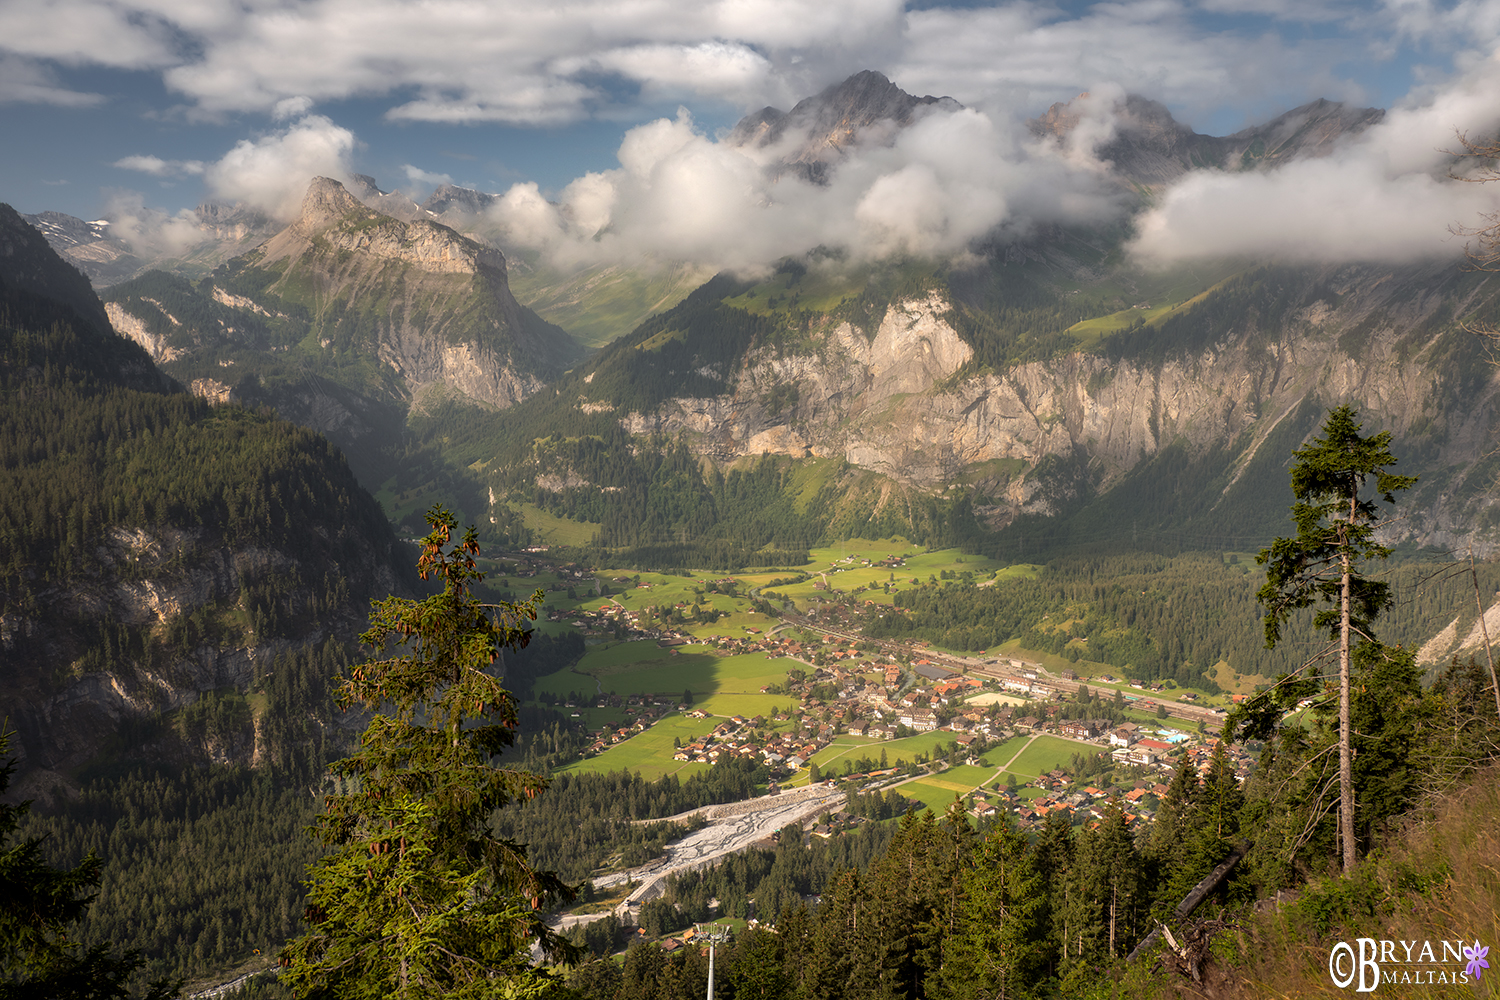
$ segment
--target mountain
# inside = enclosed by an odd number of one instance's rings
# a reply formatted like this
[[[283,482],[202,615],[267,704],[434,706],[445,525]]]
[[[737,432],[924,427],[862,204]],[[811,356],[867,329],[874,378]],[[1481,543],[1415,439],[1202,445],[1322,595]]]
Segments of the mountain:
[[[1226,137],[1205,136],[1176,121],[1163,104],[1137,95],[1128,95],[1113,107],[1114,134],[1094,151],[1100,160],[1111,163],[1118,178],[1149,187],[1162,187],[1194,169],[1269,169],[1291,160],[1328,155],[1342,138],[1353,136],[1384,119],[1383,109],[1353,107],[1320,99],[1287,112],[1262,125],[1253,126]],[[1074,102],[1053,104],[1044,115],[1027,123],[1035,136],[1064,140],[1082,121],[1082,112]]]
[[[105,285],[121,280],[138,272],[145,263],[122,241],[113,237],[107,220],[88,222],[63,213],[47,211],[39,214],[23,216],[24,220],[44,235],[49,244],[97,285]]]
[[[401,192],[388,192],[379,188],[374,178],[363,174],[355,174],[351,179],[350,193],[368,207],[382,214],[408,222],[427,218],[430,213]]]
[[[164,369],[202,396],[270,406],[286,417],[329,436],[347,452],[366,483],[377,489],[401,469],[403,482],[415,487],[441,471],[415,472],[412,449],[403,444],[407,422],[448,401],[490,409],[506,408],[540,389],[580,352],[572,337],[519,305],[509,290],[504,255],[427,218],[405,222],[367,208],[337,182],[323,177],[311,182],[299,218],[252,251],[225,264],[197,283],[158,272],[112,287],[105,295],[110,318],[118,329],[147,348]],[[451,500],[468,513],[480,513],[472,497]]]
[[[689,539],[757,548],[845,536],[880,537],[898,533],[1003,555],[1123,543],[1253,551],[1285,529],[1289,496],[1283,463],[1334,404],[1353,403],[1369,430],[1391,430],[1402,472],[1422,476],[1392,536],[1415,544],[1488,553],[1497,548],[1489,453],[1497,427],[1497,375],[1466,322],[1491,322],[1500,310],[1500,285],[1450,265],[1287,267],[1241,263],[1210,273],[1147,276],[1118,271],[1090,284],[1056,263],[1070,246],[1065,233],[1038,237],[1054,254],[993,255],[983,267],[895,264],[864,271],[789,264],[768,282],[715,281],[578,368],[510,416],[503,433],[456,443],[465,461],[485,461],[493,493],[601,524],[600,544],[650,546]],[[709,469],[693,488],[701,499],[662,500],[658,466],[679,446]],[[748,476],[769,459],[778,469],[773,490],[741,512],[714,477]],[[661,459],[621,461],[564,443],[531,444],[554,432]]]
[[[829,170],[838,162],[845,150],[857,142],[878,140],[873,133],[908,127],[918,116],[931,110],[955,110],[961,107],[953,98],[908,95],[879,72],[865,70],[795,105],[789,113],[769,106],[747,116],[735,125],[726,141],[733,146],[786,147],[779,160],[782,169],[791,170],[813,183],[826,183]]]
[[[325,706],[302,705],[288,718],[269,719],[267,701],[249,696],[270,689],[286,653],[352,635],[373,598],[404,584],[408,570],[381,511],[326,440],[292,424],[234,406],[218,407],[174,388],[139,345],[113,332],[87,281],[7,205],[0,207],[0,452],[0,691],[22,764],[22,790],[47,790],[108,752],[117,758],[177,761],[282,759],[333,737]]]
[[[86,224],[55,213],[45,222],[51,232],[46,234],[31,223],[32,216],[22,217],[9,210],[0,215],[0,281],[13,300],[18,296],[25,296],[35,305],[48,304],[73,312],[77,318],[98,332],[109,331],[110,324],[85,275],[70,261],[66,263],[50,250],[52,239],[65,232],[81,238],[93,235],[96,224]]]

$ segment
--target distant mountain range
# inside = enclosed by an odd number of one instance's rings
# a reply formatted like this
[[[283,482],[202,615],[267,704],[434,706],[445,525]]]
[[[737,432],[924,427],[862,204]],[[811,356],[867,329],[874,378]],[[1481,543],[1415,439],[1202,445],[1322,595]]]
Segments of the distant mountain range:
[[[1385,111],[1374,108],[1354,108],[1322,98],[1287,112],[1270,121],[1224,137],[1202,135],[1176,121],[1164,104],[1131,94],[1113,108],[1114,135],[1095,150],[1099,159],[1111,163],[1116,176],[1133,183],[1150,186],[1165,185],[1196,169],[1242,170],[1270,169],[1300,158],[1314,158],[1330,154],[1341,139],[1361,132],[1384,119]],[[1053,104],[1044,115],[1027,123],[1034,136],[1064,139],[1078,127],[1083,115],[1074,102]]]

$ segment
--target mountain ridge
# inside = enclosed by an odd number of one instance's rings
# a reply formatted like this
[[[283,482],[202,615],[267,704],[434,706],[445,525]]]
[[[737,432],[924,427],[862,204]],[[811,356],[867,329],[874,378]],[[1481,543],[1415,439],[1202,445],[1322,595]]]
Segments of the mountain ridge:
[[[112,331],[88,282],[7,206],[0,206],[0,407],[8,433],[0,443],[0,619],[0,693],[18,737],[10,749],[23,759],[21,790],[50,794],[132,726],[139,737],[127,754],[189,763],[214,759],[248,762],[272,750],[243,696],[267,678],[280,654],[356,632],[367,600],[406,586],[390,526],[329,442],[289,423],[235,407],[212,407],[165,380],[138,345]],[[157,723],[232,688],[233,720],[213,739]]]

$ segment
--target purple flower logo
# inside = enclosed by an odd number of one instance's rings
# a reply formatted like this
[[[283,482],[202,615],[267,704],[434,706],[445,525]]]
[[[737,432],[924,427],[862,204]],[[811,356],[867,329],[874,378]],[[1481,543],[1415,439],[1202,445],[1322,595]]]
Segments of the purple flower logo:
[[[1468,961],[1464,972],[1473,975],[1477,983],[1482,975],[1482,969],[1489,969],[1489,963],[1485,960],[1489,950],[1488,946],[1481,947],[1480,943],[1476,940],[1473,946],[1464,948],[1463,955]]]

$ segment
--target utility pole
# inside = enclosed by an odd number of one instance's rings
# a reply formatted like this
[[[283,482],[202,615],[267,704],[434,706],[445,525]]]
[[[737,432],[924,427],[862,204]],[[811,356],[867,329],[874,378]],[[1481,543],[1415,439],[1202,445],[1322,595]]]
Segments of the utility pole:
[[[707,938],[709,945],[709,966],[707,992],[707,1000],[714,1000],[714,976],[715,952],[717,944],[722,943],[728,938],[730,931],[729,926],[710,925],[710,929],[705,931],[702,925],[697,925],[700,935]]]

